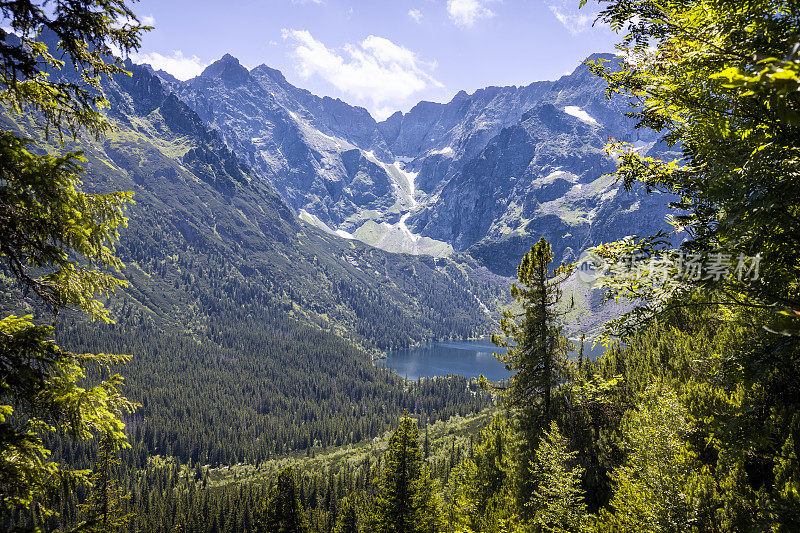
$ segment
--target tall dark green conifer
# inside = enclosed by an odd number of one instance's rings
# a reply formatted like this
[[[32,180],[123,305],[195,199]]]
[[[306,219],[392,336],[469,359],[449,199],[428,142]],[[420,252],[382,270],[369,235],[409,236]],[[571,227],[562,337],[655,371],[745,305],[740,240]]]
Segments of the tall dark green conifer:
[[[334,530],[334,533],[359,533],[364,530],[361,517],[359,513],[357,494],[350,494],[342,501]]]
[[[299,533],[307,531],[308,524],[297,493],[294,470],[290,467],[282,471],[279,475],[275,486],[270,492],[261,514],[258,530],[264,533]]]
[[[124,513],[122,509],[122,503],[128,496],[118,482],[115,476],[115,468],[120,464],[117,455],[118,442],[113,435],[105,435],[100,440],[97,462],[95,473],[92,477],[92,492],[86,503],[81,506],[88,517],[76,530],[87,533],[105,533],[123,530],[133,516],[129,513]]]
[[[429,473],[424,466],[422,454],[419,444],[419,431],[416,421],[405,415],[398,428],[391,437],[380,481],[381,492],[377,500],[373,526],[376,531],[391,533],[432,532],[438,531],[441,519],[438,506]]]
[[[552,391],[559,381],[568,342],[563,336],[557,320],[559,315],[555,308],[561,297],[560,285],[570,274],[571,268],[563,264],[550,273],[553,256],[549,243],[542,237],[523,258],[518,268],[518,282],[512,285],[511,292],[522,311],[505,310],[501,325],[503,336],[493,335],[493,342],[497,345],[508,349],[505,354],[498,354],[499,360],[505,364],[507,369],[515,372],[510,381],[510,386],[506,391],[506,399],[509,406],[530,412],[540,407],[543,421],[542,427],[547,427],[551,417]]]

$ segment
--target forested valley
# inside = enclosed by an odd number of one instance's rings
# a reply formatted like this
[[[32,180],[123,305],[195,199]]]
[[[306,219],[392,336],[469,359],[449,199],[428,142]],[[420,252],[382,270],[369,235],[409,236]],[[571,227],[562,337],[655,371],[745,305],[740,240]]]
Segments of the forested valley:
[[[302,222],[274,188],[151,69],[119,58],[137,50],[147,29],[126,0],[94,2],[6,2],[0,8],[9,26],[0,30],[1,133],[0,139],[0,529],[9,531],[376,532],[713,532],[800,531],[800,6],[788,0],[599,1],[598,21],[619,34],[618,57],[586,60],[592,74],[605,82],[608,98],[623,99],[637,128],[653,131],[676,159],[669,161],[612,138],[605,149],[616,164],[611,177],[626,190],[640,190],[669,204],[668,230],[597,244],[571,264],[557,261],[558,245],[542,237],[520,258],[514,280],[497,275],[466,252],[437,257],[391,253]],[[511,377],[499,382],[453,375],[408,380],[374,363],[388,350],[436,340],[491,336]],[[575,279],[632,310],[608,320],[596,338],[576,337],[565,330],[565,317],[575,306]],[[585,355],[594,342],[606,348],[597,359]]]

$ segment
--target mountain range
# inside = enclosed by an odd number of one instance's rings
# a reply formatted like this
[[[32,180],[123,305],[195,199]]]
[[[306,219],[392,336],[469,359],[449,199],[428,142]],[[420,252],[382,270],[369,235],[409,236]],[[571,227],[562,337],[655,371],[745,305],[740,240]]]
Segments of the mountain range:
[[[128,225],[121,231],[115,254],[126,264],[120,275],[128,284],[106,302],[115,324],[93,324],[79,314],[63,312],[55,319],[0,272],[4,285],[0,300],[5,314],[32,315],[39,321],[55,324],[59,345],[77,352],[128,353],[134,357],[118,370],[124,374],[126,395],[143,406],[127,419],[136,456],[162,454],[210,464],[256,461],[286,451],[353,442],[383,434],[405,408],[434,418],[468,414],[486,405],[487,398],[466,388],[467,378],[453,377],[411,387],[401,377],[372,362],[387,350],[438,339],[486,336],[494,329],[496,310],[507,300],[507,281],[461,253],[439,258],[386,252],[353,239],[341,239],[302,221],[271,184],[230,146],[148,68],[128,63],[129,75],[118,75],[104,82],[111,131],[99,137],[46,138],[32,113],[0,113],[1,128],[35,140],[30,149],[52,153],[83,152],[83,187],[90,192],[133,191],[136,203],[127,209]]]
[[[603,148],[610,138],[630,143],[637,150],[669,157],[668,150],[651,130],[639,130],[625,115],[627,103],[618,98],[606,98],[604,81],[593,75],[585,63],[556,81],[537,81],[527,86],[488,87],[469,94],[461,90],[449,103],[420,102],[407,113],[398,112],[379,123],[366,110],[329,97],[319,97],[288,82],[282,73],[263,64],[249,71],[230,55],[225,55],[193,79],[182,82],[163,72],[154,72],[168,90],[194,110],[207,127],[218,132],[226,145],[263,178],[270,182],[301,219],[340,237],[357,240],[388,251],[441,257],[464,251],[497,274],[512,275],[521,255],[542,235],[552,243],[558,260],[573,261],[586,247],[632,234],[650,234],[664,227],[665,202],[636,189],[628,192],[606,175],[615,168],[615,161]],[[611,54],[595,54],[586,60],[616,61]]]

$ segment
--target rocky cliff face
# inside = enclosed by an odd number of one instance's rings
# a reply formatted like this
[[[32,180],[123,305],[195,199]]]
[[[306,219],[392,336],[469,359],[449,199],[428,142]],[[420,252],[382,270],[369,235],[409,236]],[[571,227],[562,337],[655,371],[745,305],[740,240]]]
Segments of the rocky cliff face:
[[[162,80],[211,127],[219,131],[227,144],[264,178],[270,180],[300,216],[330,232],[390,250],[438,256],[465,250],[499,273],[511,274],[521,255],[542,235],[552,242],[558,259],[573,260],[585,247],[631,234],[648,234],[664,226],[665,203],[638,190],[626,191],[606,176],[616,164],[602,149],[610,137],[631,143],[635,149],[664,154],[665,147],[658,144],[653,133],[637,129],[625,116],[625,102],[606,98],[604,82],[593,76],[583,63],[570,75],[521,87],[489,87],[470,94],[459,92],[448,104],[421,102],[405,115],[398,112],[379,124],[365,110],[328,97],[322,98],[289,84],[280,72],[263,65],[249,72],[228,54],[194,79],[184,83],[162,76]],[[590,57],[614,60],[610,55]]]
[[[650,234],[663,227],[666,208],[663,198],[649,197],[640,189],[627,192],[606,175],[615,169],[615,162],[603,150],[610,137],[631,143],[637,149],[663,153],[652,132],[635,129],[623,101],[606,98],[604,82],[592,75],[584,64],[571,74],[553,82],[538,82],[523,88],[489,88],[470,95],[460,93],[449,104],[421,104],[405,115],[395,115],[380,125],[393,150],[417,151],[410,168],[419,170],[420,205],[407,222],[411,230],[451,244],[457,250],[465,250],[497,272],[512,274],[519,259],[541,235],[552,242],[557,259],[572,261],[587,247],[631,234]],[[597,55],[588,59],[614,59],[609,55]]]

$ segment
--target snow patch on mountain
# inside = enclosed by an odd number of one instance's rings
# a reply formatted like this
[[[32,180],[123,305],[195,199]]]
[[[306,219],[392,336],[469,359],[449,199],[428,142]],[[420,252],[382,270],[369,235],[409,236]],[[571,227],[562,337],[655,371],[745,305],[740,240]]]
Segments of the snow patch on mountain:
[[[403,215],[398,223],[399,228],[410,238],[412,242],[418,242],[421,237],[420,235],[412,233],[406,224],[407,219],[410,217],[411,213],[410,212]]]
[[[372,150],[362,152],[367,159],[383,168],[392,180],[397,198],[400,203],[405,204],[409,208],[415,208],[418,204],[415,198],[415,182],[418,172],[409,172],[405,170],[404,164],[401,160],[397,159],[391,164],[384,163],[377,158]]]
[[[447,157],[454,157],[455,153],[452,147],[448,146],[447,146],[443,148],[438,150],[431,151],[430,150],[429,155],[441,155]]]
[[[315,215],[309,212],[304,209],[300,209],[298,213],[298,218],[326,232],[331,234],[335,234],[336,232]]]
[[[417,175],[418,177],[419,172],[409,172],[404,170],[403,162],[395,161],[393,166],[405,179],[407,184],[410,202],[412,207],[414,207],[418,204],[415,198],[415,182]]]
[[[352,240],[356,238],[353,234],[341,229],[334,230],[315,215],[309,212],[304,209],[300,209],[298,213],[298,218],[328,233],[345,239]]]
[[[566,113],[577,118],[583,122],[591,125],[600,126],[599,122],[581,108],[577,106],[567,106],[563,109]]]
[[[355,238],[369,245],[388,251],[398,253],[407,253],[417,255],[430,255],[436,257],[444,257],[453,254],[453,248],[449,243],[412,233],[405,223],[411,213],[406,213],[399,221],[393,224],[368,220],[357,229],[353,234]]]

